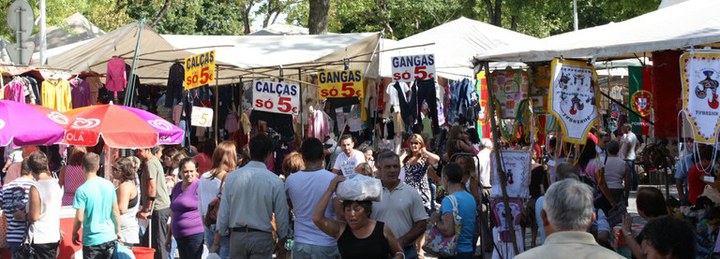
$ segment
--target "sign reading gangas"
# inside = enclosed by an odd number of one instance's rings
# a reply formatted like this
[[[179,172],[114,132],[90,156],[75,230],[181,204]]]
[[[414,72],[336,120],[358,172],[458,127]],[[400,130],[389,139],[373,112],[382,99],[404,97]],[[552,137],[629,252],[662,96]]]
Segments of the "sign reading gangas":
[[[321,99],[332,98],[342,98],[363,96],[363,78],[361,70],[342,70],[338,71],[324,71],[318,72],[318,81],[320,89],[319,92]]]
[[[428,54],[424,55],[401,56],[392,57],[392,66],[393,80],[395,81],[410,82],[417,80],[426,80],[435,78],[435,59],[434,54]]]
[[[599,98],[597,86],[597,75],[593,66],[589,65],[585,62],[556,59],[552,61],[551,70],[550,95],[551,113],[559,120],[563,133],[563,137],[564,141],[576,144],[585,144],[588,132],[599,115],[597,105],[599,102]]]
[[[720,105],[718,98],[718,91],[720,76],[720,53],[684,53],[680,58],[680,68],[682,87],[683,109],[688,117],[693,129],[695,141],[699,143],[714,144],[718,134],[718,128],[720,125],[720,112],[718,109]]]
[[[215,72],[216,68],[215,61],[215,49],[207,52],[191,56],[185,59],[184,67],[185,73],[185,89],[192,89],[215,82]]]
[[[253,108],[256,110],[278,113],[296,115],[299,111],[300,97],[299,97],[301,89],[300,89],[299,85],[285,82],[259,81],[253,81],[252,89],[253,91]]]

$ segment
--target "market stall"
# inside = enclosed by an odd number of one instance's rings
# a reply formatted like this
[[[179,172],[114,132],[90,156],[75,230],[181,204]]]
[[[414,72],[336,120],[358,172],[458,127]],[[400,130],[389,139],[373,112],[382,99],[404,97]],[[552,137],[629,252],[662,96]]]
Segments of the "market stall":
[[[588,132],[592,126],[612,131],[622,125],[617,114],[627,114],[625,121],[642,121],[641,125],[649,125],[650,131],[638,132],[649,137],[643,153],[639,154],[636,160],[647,164],[645,154],[651,158],[667,187],[668,175],[674,161],[665,162],[667,155],[654,153],[667,149],[664,144],[652,143],[653,139],[673,139],[686,144],[680,155],[692,153],[698,143],[716,145],[718,129],[712,122],[718,121],[714,96],[715,73],[718,51],[710,48],[717,47],[720,40],[720,21],[712,10],[720,8],[720,4],[715,1],[695,0],[678,4],[624,21],[557,35],[534,42],[502,47],[475,55],[474,64],[487,70],[489,62],[524,62],[529,65],[528,73],[532,74],[548,64],[550,69],[542,73],[541,77],[549,79],[547,98],[547,111],[553,115],[545,118],[547,127],[530,127],[535,131],[549,133],[555,132],[558,137],[552,160],[564,157],[569,161],[578,162],[584,152],[583,147],[590,142]],[[598,88],[595,69],[588,65],[598,61],[650,57],[653,66],[633,67],[629,69],[629,91],[625,97],[621,89],[604,92]],[[598,103],[600,97],[612,101],[606,112],[600,113]],[[684,116],[689,118],[694,133],[681,131]],[[491,100],[501,100],[503,94],[491,90]],[[496,142],[509,140],[500,134],[492,134]],[[488,79],[490,85],[501,79],[491,74]],[[540,87],[531,76],[529,89]],[[531,147],[511,141],[508,143],[527,149]],[[686,137],[693,139],[695,144],[688,144]],[[499,113],[506,112],[501,102]],[[561,127],[550,127],[557,123]],[[502,168],[496,168],[500,173]]]

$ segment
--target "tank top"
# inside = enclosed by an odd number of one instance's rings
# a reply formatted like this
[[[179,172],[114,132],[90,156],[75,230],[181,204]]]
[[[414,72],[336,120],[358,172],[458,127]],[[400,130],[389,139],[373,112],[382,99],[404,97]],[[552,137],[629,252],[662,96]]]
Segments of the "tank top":
[[[33,238],[34,244],[46,244],[57,243],[60,239],[60,221],[61,199],[62,192],[60,189],[57,179],[47,179],[37,181],[34,185],[39,193],[41,206],[40,215],[39,219],[30,225],[29,234]]]
[[[72,206],[76,190],[85,182],[84,173],[81,166],[66,165],[65,170],[64,181],[62,201],[62,206]]]
[[[137,194],[135,198],[131,199],[128,203],[128,210],[124,213],[120,215],[121,229],[121,234],[123,238],[124,242],[132,244],[139,244],[139,228],[138,221],[136,217],[139,208],[139,204],[138,200],[141,195],[139,186],[136,182],[135,187],[136,185]]]
[[[368,238],[360,239],[355,236],[350,229],[348,224],[338,240],[337,243],[340,254],[343,259],[352,259],[356,258],[360,259],[371,258],[388,258],[390,255],[390,248],[388,242],[383,233],[384,223],[379,221],[376,221],[375,227]]]

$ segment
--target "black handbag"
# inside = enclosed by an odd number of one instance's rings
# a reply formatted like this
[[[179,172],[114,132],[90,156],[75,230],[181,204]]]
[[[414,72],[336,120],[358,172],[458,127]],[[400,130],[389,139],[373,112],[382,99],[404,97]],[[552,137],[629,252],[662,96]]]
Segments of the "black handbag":
[[[13,257],[24,258],[31,258],[35,257],[36,253],[34,248],[32,247],[33,243],[33,239],[30,237],[29,232],[29,225],[27,225],[23,240],[23,241],[13,255]]]

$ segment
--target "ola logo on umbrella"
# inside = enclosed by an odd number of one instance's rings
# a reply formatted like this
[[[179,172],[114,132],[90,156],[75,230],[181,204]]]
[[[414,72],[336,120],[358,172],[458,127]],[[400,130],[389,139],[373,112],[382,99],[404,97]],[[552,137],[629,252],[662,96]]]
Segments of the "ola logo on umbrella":
[[[48,113],[47,116],[48,118],[57,123],[62,125],[66,125],[69,124],[69,118],[63,114],[59,112],[55,111]]]
[[[101,120],[97,119],[92,119],[78,118],[72,123],[74,124],[70,127],[76,129],[88,129],[93,128],[99,125]]]

